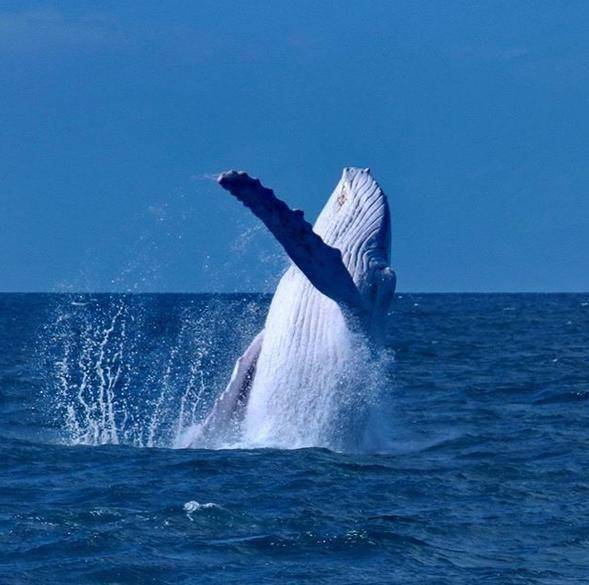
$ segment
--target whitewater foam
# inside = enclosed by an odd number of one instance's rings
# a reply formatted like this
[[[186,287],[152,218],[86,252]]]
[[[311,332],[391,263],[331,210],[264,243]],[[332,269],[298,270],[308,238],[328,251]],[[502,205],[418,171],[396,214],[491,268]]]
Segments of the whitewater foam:
[[[183,506],[183,508],[186,513],[187,518],[191,521],[194,521],[193,515],[194,513],[202,510],[217,509],[223,509],[217,504],[212,502],[204,503],[200,503],[194,500],[186,502]]]

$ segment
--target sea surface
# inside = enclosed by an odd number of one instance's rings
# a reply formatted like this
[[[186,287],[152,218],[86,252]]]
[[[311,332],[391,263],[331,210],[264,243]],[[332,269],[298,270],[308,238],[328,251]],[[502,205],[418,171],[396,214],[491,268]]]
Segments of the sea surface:
[[[388,420],[387,448],[347,453],[314,448],[295,450],[255,449],[177,449],[183,430],[204,416],[230,376],[233,363],[261,327],[270,298],[262,295],[98,295],[4,294],[0,296],[0,584],[301,584],[585,584],[589,582],[589,294],[546,295],[400,294],[389,316],[387,349],[394,358],[379,372]]]

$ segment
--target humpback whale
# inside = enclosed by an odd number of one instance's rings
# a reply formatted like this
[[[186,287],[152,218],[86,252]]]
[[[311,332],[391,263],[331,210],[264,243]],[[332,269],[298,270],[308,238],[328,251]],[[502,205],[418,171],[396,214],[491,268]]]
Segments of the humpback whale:
[[[390,213],[386,197],[368,169],[348,167],[343,170],[341,178],[313,226],[306,221],[302,211],[291,209],[270,190],[244,172],[228,171],[218,176],[218,183],[259,218],[282,246],[292,262],[280,280],[270,305],[264,327],[237,361],[228,385],[218,397],[209,414],[189,441],[189,446],[213,446],[227,443],[227,437],[238,437],[248,445],[285,447],[334,446],[334,435],[348,432],[344,419],[359,424],[366,419],[361,412],[363,385],[367,382],[354,376],[370,356],[362,347],[377,347],[383,340],[387,313],[394,293],[396,277],[390,266]]]

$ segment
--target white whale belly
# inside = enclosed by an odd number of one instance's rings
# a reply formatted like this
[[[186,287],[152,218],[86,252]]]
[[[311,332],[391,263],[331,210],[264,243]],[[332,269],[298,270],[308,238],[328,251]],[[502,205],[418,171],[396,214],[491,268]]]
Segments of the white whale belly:
[[[337,424],[337,402],[345,401],[343,393],[347,391],[346,374],[353,360],[351,336],[339,306],[332,300],[317,291],[294,265],[284,274],[273,299],[266,322],[264,339],[244,421],[246,443],[292,448],[333,444],[333,426]]]

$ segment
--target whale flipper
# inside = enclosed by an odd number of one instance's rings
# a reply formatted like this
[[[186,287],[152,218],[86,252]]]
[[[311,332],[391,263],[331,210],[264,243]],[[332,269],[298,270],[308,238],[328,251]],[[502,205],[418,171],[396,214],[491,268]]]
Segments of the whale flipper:
[[[301,270],[316,289],[346,308],[356,313],[362,312],[362,302],[360,294],[348,270],[343,262],[340,250],[326,244],[305,219],[302,211],[290,209],[287,204],[275,196],[273,191],[263,186],[258,179],[253,179],[243,172],[229,171],[219,176],[218,183],[246,206],[262,221],[280,243],[296,266]]]
[[[238,424],[243,416],[243,412],[247,404],[264,335],[263,329],[257,335],[242,355],[236,362],[229,382],[225,389],[216,400],[210,413],[202,424],[199,435],[206,441],[207,437],[217,435],[230,427],[232,423]]]

